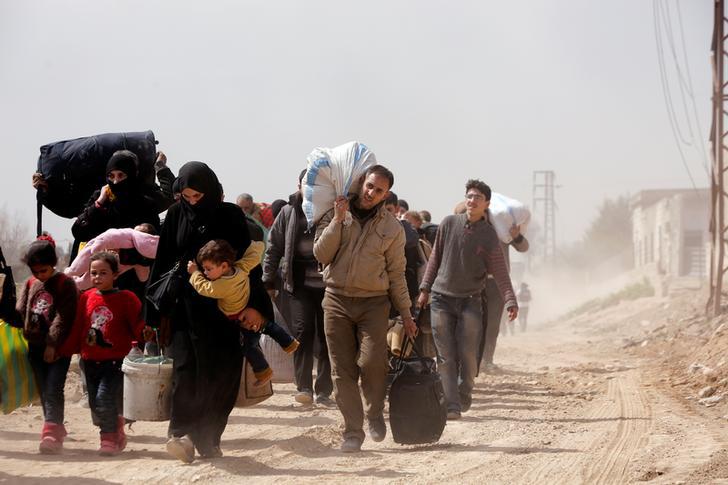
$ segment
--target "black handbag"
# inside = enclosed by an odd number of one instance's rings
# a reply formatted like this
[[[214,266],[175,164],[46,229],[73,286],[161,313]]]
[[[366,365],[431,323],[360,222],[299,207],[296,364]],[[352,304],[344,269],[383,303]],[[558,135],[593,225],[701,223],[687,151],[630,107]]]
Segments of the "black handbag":
[[[394,442],[401,444],[420,444],[436,442],[440,439],[446,423],[447,407],[441,378],[437,372],[435,360],[422,357],[422,352],[411,338],[406,338],[400,357],[395,361],[394,376],[389,393],[389,420]],[[414,357],[406,358],[408,345],[412,346]]]
[[[0,247],[0,280],[2,280],[0,283],[0,318],[7,321],[16,318],[16,303],[17,301],[16,288],[11,267],[7,263]]]
[[[183,286],[188,277],[180,262],[177,262],[171,270],[165,273],[155,282],[148,285],[145,292],[145,297],[154,307],[158,311],[163,315],[169,315],[180,297]]]

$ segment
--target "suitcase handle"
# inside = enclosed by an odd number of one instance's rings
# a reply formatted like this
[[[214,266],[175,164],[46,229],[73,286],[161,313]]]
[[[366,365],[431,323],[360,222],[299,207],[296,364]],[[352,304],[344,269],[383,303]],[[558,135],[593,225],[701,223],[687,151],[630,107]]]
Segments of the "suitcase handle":
[[[405,356],[409,350],[408,347],[410,345],[412,350],[416,356],[422,363],[424,368],[427,368],[428,363],[428,359],[422,356],[423,352],[422,351],[417,344],[414,338],[407,336],[402,346],[400,354],[396,361],[394,368],[395,373],[399,373],[403,369],[404,365]]]

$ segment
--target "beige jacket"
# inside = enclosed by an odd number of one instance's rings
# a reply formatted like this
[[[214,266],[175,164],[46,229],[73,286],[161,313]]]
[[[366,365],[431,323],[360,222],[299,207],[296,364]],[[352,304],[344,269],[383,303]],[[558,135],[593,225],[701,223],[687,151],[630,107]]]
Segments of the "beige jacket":
[[[407,289],[405,274],[406,261],[404,252],[405,236],[402,226],[382,205],[376,214],[362,226],[355,217],[349,226],[332,221],[334,213],[333,209],[324,215],[318,224],[314,242],[314,256],[324,267],[323,278],[328,292],[350,297],[371,297],[389,295],[391,302],[404,318],[410,317],[411,302]]]

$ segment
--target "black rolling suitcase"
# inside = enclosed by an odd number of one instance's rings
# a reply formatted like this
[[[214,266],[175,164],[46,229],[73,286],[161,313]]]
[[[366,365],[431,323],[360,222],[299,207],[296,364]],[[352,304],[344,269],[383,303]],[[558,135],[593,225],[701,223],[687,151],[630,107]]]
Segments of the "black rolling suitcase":
[[[413,357],[395,359],[394,368],[394,376],[389,393],[389,414],[390,426],[394,441],[400,444],[420,444],[436,442],[441,436],[446,423],[447,409],[442,383],[439,375],[436,370],[434,359],[421,357],[422,353],[410,338],[406,338],[401,355],[406,355],[406,346],[413,346]]]

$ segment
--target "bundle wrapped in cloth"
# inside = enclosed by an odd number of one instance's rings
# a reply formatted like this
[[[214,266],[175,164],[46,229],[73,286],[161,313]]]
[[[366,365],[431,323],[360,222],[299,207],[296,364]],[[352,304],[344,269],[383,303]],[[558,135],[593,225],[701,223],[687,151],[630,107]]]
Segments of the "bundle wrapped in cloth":
[[[520,227],[521,234],[525,234],[531,217],[529,209],[522,203],[514,199],[509,198],[499,193],[492,192],[490,202],[489,210],[491,222],[499,238],[503,243],[507,244],[511,242],[512,238],[510,234],[510,229],[512,225],[516,225]]]
[[[353,141],[334,148],[315,148],[307,158],[307,172],[302,181],[303,191],[303,210],[310,228],[320,220],[326,212],[333,208],[335,199],[341,195],[349,196],[350,191],[356,192],[359,188],[353,185],[370,167],[376,165],[376,158],[373,152],[364,144]]]

